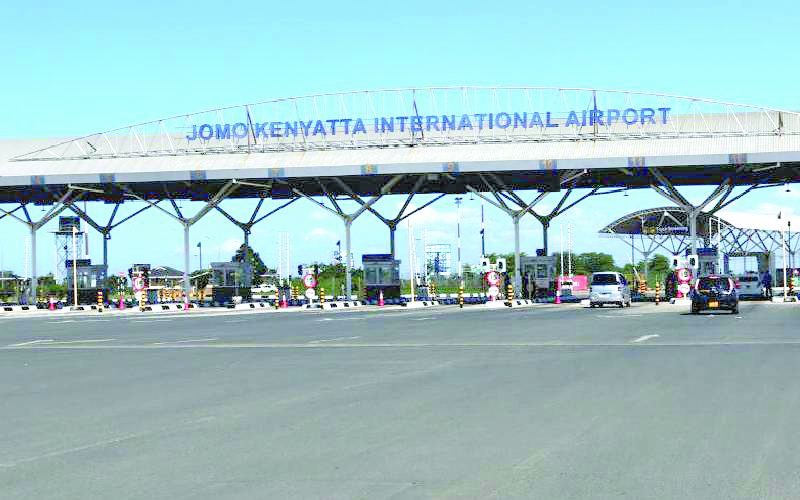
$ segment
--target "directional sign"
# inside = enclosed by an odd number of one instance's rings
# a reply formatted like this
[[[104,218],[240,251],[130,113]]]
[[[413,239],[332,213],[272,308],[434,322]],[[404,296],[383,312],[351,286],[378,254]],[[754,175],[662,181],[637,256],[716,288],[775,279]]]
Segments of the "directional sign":
[[[493,296],[495,297],[499,295],[499,288],[495,286],[491,286],[487,291],[488,295]]]
[[[491,271],[486,274],[485,280],[486,278],[487,283],[493,287],[498,284],[499,284],[501,280],[500,276],[497,272],[493,271]]]
[[[312,299],[316,297],[316,294],[314,289],[312,288],[307,288],[305,292],[305,297],[309,299]]]
[[[303,277],[303,281],[304,285],[308,288],[313,288],[317,286],[317,281],[313,274],[307,274]]]
[[[678,286],[678,290],[683,294],[688,294],[690,290],[690,286],[689,285],[684,283]]]

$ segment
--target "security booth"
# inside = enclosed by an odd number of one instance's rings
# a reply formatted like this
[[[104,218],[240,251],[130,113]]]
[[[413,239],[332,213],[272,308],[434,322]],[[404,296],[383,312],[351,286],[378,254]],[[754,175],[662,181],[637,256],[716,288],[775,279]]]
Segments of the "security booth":
[[[381,290],[385,301],[399,301],[401,294],[401,284],[399,268],[401,261],[392,258],[391,254],[366,254],[362,256],[362,263],[364,276],[365,302],[378,302]]]
[[[247,262],[215,262],[211,263],[212,274],[211,281],[213,285],[212,294],[212,299],[215,304],[227,304],[235,302],[233,297],[241,297],[241,301],[250,301],[252,298],[252,265]]]
[[[556,271],[556,256],[536,255],[538,256],[520,256],[520,263],[521,275],[527,276],[526,283],[529,295],[535,298],[543,298],[554,294],[557,276]]]
[[[103,290],[103,296],[107,298],[109,295],[109,291],[105,286],[105,279],[107,275],[107,265],[92,265],[90,259],[67,259],[65,262],[65,280],[67,304],[72,305],[79,305],[96,304],[98,299],[98,291]],[[74,303],[75,288],[73,283],[77,283],[77,292],[78,304]],[[77,281],[72,280],[74,275],[77,279]]]

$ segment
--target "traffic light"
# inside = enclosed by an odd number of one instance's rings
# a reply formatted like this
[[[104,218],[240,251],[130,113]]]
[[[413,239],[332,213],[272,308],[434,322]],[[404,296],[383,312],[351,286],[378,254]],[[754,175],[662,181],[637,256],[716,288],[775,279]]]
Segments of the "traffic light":
[[[301,265],[299,265],[297,266],[298,276],[302,276],[303,273],[302,272],[303,266]]]

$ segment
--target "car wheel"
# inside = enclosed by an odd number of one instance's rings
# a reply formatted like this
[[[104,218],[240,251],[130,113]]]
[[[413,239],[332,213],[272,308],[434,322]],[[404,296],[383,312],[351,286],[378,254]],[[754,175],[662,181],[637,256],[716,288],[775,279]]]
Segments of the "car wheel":
[[[618,308],[622,308],[626,307],[624,305],[624,301],[620,301],[618,305],[620,307]]]
[[[732,315],[733,314],[734,314],[738,315],[739,313],[738,305],[731,310]]]

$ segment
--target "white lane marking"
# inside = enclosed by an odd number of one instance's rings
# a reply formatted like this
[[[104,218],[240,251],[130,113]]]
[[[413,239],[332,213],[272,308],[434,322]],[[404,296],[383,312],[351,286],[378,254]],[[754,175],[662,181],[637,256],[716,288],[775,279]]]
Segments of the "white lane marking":
[[[8,345],[8,347],[16,347],[35,344],[39,343],[48,342],[53,342],[53,339],[39,339],[41,340],[36,340],[25,342],[14,344]]]
[[[328,342],[332,342],[344,340],[353,340],[361,338],[360,336],[353,336],[349,337],[340,337],[329,339],[322,339],[310,341],[309,340],[308,344],[315,344]]]
[[[251,321],[247,319],[238,319],[236,320],[227,320],[224,322],[229,323],[237,323]]]
[[[648,335],[642,336],[632,341],[632,342],[637,343],[645,341],[650,339],[659,337],[659,335],[657,334],[650,334],[652,335]]]
[[[316,320],[317,322],[326,321],[339,321],[360,320],[364,320],[369,319],[366,317],[357,317],[353,318],[324,318]]]
[[[422,321],[426,320],[437,319],[434,317],[425,317],[421,318],[416,318],[412,320],[418,321]]]
[[[203,342],[207,342],[219,340],[216,338],[205,338],[203,339],[188,339],[172,341],[158,342],[153,343],[153,345],[176,344],[180,343]]]
[[[89,339],[83,340],[61,341],[51,341],[45,344],[46,345],[70,344],[89,343],[109,342],[117,340],[112,338],[113,339]]]
[[[48,321],[49,324],[54,324],[67,323],[71,323],[76,321],[74,320],[61,320],[57,321]]]
[[[166,322],[173,321],[170,319],[153,319],[151,320],[135,320],[131,322],[136,323],[141,323],[160,322]]]

